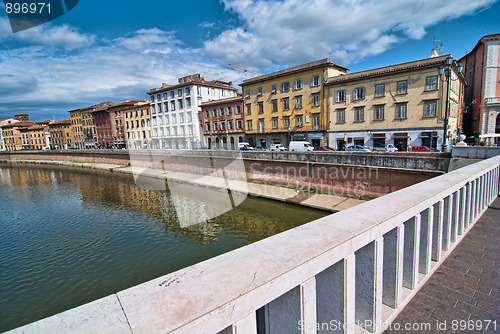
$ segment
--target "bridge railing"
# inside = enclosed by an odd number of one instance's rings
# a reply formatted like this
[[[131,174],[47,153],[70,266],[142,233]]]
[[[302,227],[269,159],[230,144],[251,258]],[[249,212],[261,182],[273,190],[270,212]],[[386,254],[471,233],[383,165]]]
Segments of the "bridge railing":
[[[224,334],[269,333],[379,333],[391,322],[465,235],[499,193],[500,157],[493,157],[326,217],[120,292],[116,294],[18,329],[27,333],[49,331],[53,333],[73,331],[90,332],[94,329],[98,332],[151,333],[220,333]]]

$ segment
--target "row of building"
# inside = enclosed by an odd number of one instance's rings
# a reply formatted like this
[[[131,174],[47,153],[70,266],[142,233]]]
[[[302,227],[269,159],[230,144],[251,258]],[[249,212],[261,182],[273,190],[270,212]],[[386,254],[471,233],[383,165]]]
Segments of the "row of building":
[[[440,56],[434,50],[430,58],[354,73],[325,59],[244,80],[240,85],[242,94],[229,82],[216,80],[208,81],[196,74],[179,78],[177,84],[164,84],[147,92],[149,100],[141,101],[107,102],[69,111],[69,120],[37,122],[29,121],[26,115],[18,115],[13,119],[1,120],[0,149],[12,150],[49,148],[53,149],[70,148],[190,149],[202,147],[236,149],[238,142],[248,142],[254,147],[268,148],[273,144],[288,145],[291,140],[307,140],[314,146],[328,146],[338,149],[354,144],[372,146],[392,144],[401,150],[422,145],[440,149],[459,140],[460,134],[466,134],[469,142],[478,144],[482,141],[498,142],[500,135],[500,33],[483,37],[471,53],[456,61],[450,55]]]

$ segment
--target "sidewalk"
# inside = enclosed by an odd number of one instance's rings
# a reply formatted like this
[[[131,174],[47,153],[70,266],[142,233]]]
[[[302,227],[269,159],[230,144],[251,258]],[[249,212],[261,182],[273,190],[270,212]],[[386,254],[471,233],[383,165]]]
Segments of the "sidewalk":
[[[430,323],[432,331],[412,330],[386,330],[386,334],[405,333],[500,333],[500,196],[491,205],[457,247],[453,251],[393,322],[393,324],[400,324],[402,329],[405,324],[419,324]]]

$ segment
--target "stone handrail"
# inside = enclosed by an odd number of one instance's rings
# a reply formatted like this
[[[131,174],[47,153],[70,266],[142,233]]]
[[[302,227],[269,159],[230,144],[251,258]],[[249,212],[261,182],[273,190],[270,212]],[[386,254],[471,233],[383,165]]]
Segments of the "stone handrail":
[[[349,333],[367,332],[380,333],[397,315],[460,241],[499,193],[500,155],[420,183],[282,233],[68,311],[16,329],[12,333],[98,333],[269,333],[317,333],[319,329]]]

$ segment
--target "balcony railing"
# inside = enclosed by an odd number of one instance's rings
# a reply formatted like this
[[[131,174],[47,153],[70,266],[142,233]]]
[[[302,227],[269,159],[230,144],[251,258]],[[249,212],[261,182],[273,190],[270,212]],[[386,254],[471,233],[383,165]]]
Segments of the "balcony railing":
[[[412,186],[279,234],[200,263],[18,329],[16,332],[31,333],[44,332],[59,333],[75,331],[87,332],[160,333],[316,333],[316,325],[326,324],[340,328],[346,333],[363,332],[381,333],[385,323],[391,322],[441,263],[452,251],[499,193],[500,155]]]

